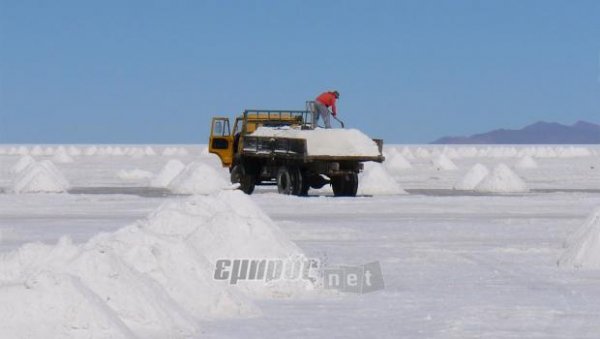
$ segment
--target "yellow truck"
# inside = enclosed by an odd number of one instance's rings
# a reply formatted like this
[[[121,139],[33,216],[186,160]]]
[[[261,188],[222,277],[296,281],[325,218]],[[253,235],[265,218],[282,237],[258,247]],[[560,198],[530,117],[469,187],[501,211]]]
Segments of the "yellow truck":
[[[317,126],[310,110],[305,111],[245,110],[234,122],[232,127],[228,117],[213,117],[209,142],[209,152],[218,155],[224,167],[230,168],[231,183],[238,183],[241,190],[248,194],[252,193],[256,185],[277,185],[279,194],[307,195],[310,188],[320,188],[327,184],[331,185],[335,196],[355,196],[358,188],[358,173],[363,169],[363,162],[369,161],[384,162],[382,153],[383,141],[379,139],[372,139],[378,150],[376,155],[312,155],[307,152],[307,140],[300,137],[288,137],[272,135],[267,136],[254,133],[259,127],[267,127],[277,129],[312,130]]]

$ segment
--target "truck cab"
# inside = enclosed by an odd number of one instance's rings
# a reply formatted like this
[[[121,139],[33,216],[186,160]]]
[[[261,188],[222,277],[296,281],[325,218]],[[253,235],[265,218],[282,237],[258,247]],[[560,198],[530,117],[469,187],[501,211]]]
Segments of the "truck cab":
[[[262,110],[245,110],[243,114],[235,118],[232,130],[229,118],[225,117],[212,117],[211,132],[209,140],[209,152],[217,155],[221,160],[223,167],[232,168],[235,155],[240,151],[240,146],[244,136],[253,132],[260,126],[276,127],[287,126],[293,127],[300,126],[308,129],[312,129],[312,113],[307,111],[284,111]]]

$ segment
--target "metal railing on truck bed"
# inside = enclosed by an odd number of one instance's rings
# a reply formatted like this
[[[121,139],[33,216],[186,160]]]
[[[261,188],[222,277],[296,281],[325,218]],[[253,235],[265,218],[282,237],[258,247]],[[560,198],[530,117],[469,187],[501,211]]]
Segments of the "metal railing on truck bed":
[[[246,133],[252,133],[256,127],[256,125],[270,127],[277,127],[295,125],[301,126],[304,129],[314,129],[313,113],[311,111],[291,110],[244,110],[243,115],[245,124],[244,128]],[[252,128],[248,128],[250,124]]]

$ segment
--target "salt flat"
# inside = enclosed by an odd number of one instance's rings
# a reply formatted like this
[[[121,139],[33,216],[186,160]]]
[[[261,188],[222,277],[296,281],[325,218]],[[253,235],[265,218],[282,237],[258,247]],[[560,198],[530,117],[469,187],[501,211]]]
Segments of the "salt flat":
[[[388,173],[408,194],[377,195],[348,198],[334,198],[326,188],[305,198],[277,195],[273,187],[260,188],[251,198],[307,256],[319,258],[329,266],[356,265],[380,261],[386,289],[366,294],[328,293],[316,291],[293,297],[251,297],[261,314],[253,317],[233,317],[200,321],[198,337],[367,337],[463,338],[478,337],[526,338],[596,338],[600,332],[600,271],[557,266],[557,261],[564,252],[563,243],[600,204],[600,151],[599,147],[571,148],[567,146],[508,146],[438,147],[414,145],[386,147],[386,152],[403,154],[411,168],[388,169]],[[76,145],[82,154],[72,156],[73,162],[54,163],[70,183],[69,193],[9,193],[14,177],[10,169],[24,154],[2,154],[0,160],[0,251],[7,253],[26,243],[37,241],[53,244],[64,235],[70,235],[75,243],[83,243],[98,233],[115,231],[144,217],[167,201],[179,201],[187,196],[149,188],[149,178],[118,175],[119,171],[140,170],[157,174],[169,159],[180,159],[185,165],[195,160],[208,164],[226,178],[227,172],[200,146],[177,146],[167,153],[165,146],[150,146],[156,154],[145,154],[145,147],[120,145],[121,153],[85,155],[86,146]],[[451,189],[477,162],[491,169],[501,163],[507,164],[527,185],[530,192],[474,194]],[[531,153],[537,168],[517,168],[525,153]],[[440,168],[439,154],[445,154],[458,169]],[[53,154],[34,155],[35,160],[53,159]],[[7,153],[20,146],[0,146]],[[27,152],[32,154],[33,146],[27,146]]]

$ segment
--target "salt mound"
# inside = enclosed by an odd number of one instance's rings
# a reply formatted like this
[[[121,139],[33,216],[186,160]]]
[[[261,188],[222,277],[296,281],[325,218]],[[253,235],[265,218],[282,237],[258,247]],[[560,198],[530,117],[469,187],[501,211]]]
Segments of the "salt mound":
[[[364,195],[387,195],[406,194],[407,192],[403,190],[393,177],[386,171],[385,167],[378,163],[366,163],[364,171],[359,176],[359,184],[357,194]]]
[[[443,150],[442,153],[451,159],[455,159],[460,158],[460,154],[458,152],[455,148],[451,148],[446,146]]]
[[[431,157],[431,155],[430,151],[422,147],[420,147],[415,150],[414,155],[419,158],[427,158]]]
[[[456,183],[453,188],[455,190],[474,190],[479,183],[490,173],[488,169],[483,165],[478,163],[472,167],[465,175],[465,176]]]
[[[596,269],[600,268],[600,207],[592,213],[581,227],[574,233],[569,238],[565,243],[567,249],[558,261],[559,266],[570,266],[580,268],[587,268]]]
[[[49,156],[53,155],[55,151],[54,148],[50,147],[46,147],[46,149],[44,151],[44,155]]]
[[[132,170],[121,170],[117,172],[117,176],[122,179],[125,180],[138,180],[149,179],[153,177],[153,173],[139,169],[134,169]]]
[[[406,146],[399,152],[408,160],[416,159],[415,158],[415,157],[411,150],[407,147]]]
[[[475,191],[480,192],[509,193],[513,193],[528,192],[529,190],[525,182],[506,165],[502,163],[493,168],[491,173],[486,176],[475,188]]]
[[[136,147],[134,147],[125,152],[126,153],[132,157],[135,158],[141,158],[146,156],[146,153],[144,149]]]
[[[173,193],[194,194],[209,194],[221,190],[230,186],[229,182],[224,177],[224,176],[212,167],[200,162],[192,162],[169,183],[168,187]]]
[[[441,154],[434,159],[432,161],[433,166],[438,170],[457,170],[458,168],[451,159],[449,159],[445,154]]]
[[[43,155],[44,154],[44,150],[43,149],[40,145],[37,145],[33,147],[30,153],[30,155],[37,156]]]
[[[84,151],[84,155],[88,156],[92,156],[96,154],[98,152],[98,148],[94,145],[93,146],[87,147]]]
[[[34,158],[28,155],[25,155],[20,158],[17,162],[11,169],[11,173],[16,174],[20,173],[22,171],[30,165],[36,162]]]
[[[125,155],[125,154],[122,149],[122,148],[118,146],[114,148],[111,154],[113,156],[121,156]]]
[[[401,171],[405,169],[409,169],[413,167],[412,166],[410,162],[401,154],[396,152],[391,155],[389,159],[386,159],[385,163],[385,167],[389,170],[393,172]]]
[[[167,187],[172,180],[184,170],[186,166],[180,160],[176,159],[170,159],[165,165],[157,175],[152,179],[151,184],[152,187]]]
[[[16,151],[17,154],[22,155],[28,155],[29,153],[29,149],[25,146],[19,146],[17,150]]]
[[[53,161],[59,163],[69,163],[73,162],[73,158],[69,155],[64,147],[62,147],[57,150],[52,158]]]
[[[537,162],[530,156],[528,155],[525,155],[515,164],[515,168],[524,169],[538,168]]]
[[[54,154],[59,153],[61,153],[68,154],[66,149],[65,146],[61,145],[55,150]]]
[[[100,338],[135,338],[133,334],[115,313],[102,304],[102,300],[82,284],[77,277],[67,274],[43,270],[35,273],[22,283],[9,285],[0,287],[0,297],[3,307],[0,311],[0,318],[3,324],[0,328],[0,337],[5,338],[71,338],[75,337]]]
[[[181,147],[177,149],[176,154],[176,155],[183,156],[187,156],[189,153],[185,148]]]
[[[210,153],[207,155],[201,155],[200,157],[200,161],[214,168],[219,171],[223,170],[224,167],[223,167],[221,159],[215,154]]]
[[[76,289],[69,288],[61,295],[48,294],[54,291],[41,291],[42,296],[50,304],[54,303],[68,309],[80,309],[83,315],[91,314],[96,316],[88,326],[66,327],[61,325],[72,323],[73,316],[66,313],[59,317],[51,317],[52,325],[66,332],[68,338],[80,333],[82,337],[95,337],[98,326],[107,331],[143,337],[170,338],[190,337],[198,332],[198,321],[215,317],[247,316],[258,313],[253,305],[243,297],[212,280],[212,266],[182,242],[155,236],[132,225],[110,234],[100,234],[82,245],[73,245],[69,238],[63,238],[54,246],[38,244],[26,244],[16,251],[0,257],[0,286],[23,286],[26,288],[13,288],[10,292],[16,297],[7,304],[3,298],[3,306],[9,305],[10,312],[32,305],[23,305],[23,300],[29,289],[38,285],[38,272],[51,271],[52,276],[69,277],[77,282]],[[37,324],[32,325],[30,316],[20,326],[23,332],[25,323],[37,331]],[[82,303],[78,291],[90,299],[92,303]],[[34,306],[27,314],[45,311]],[[110,319],[97,324],[95,319]],[[7,290],[0,287],[0,297]],[[186,293],[185,301],[179,293]]]
[[[256,316],[261,312],[241,293],[272,297],[289,296],[312,289],[313,285],[306,280],[273,280],[268,282],[255,280],[243,280],[234,285],[213,279],[215,261],[219,259],[264,258],[285,260],[291,258],[304,258],[303,254],[260,209],[249,197],[238,191],[232,190],[209,196],[196,196],[168,201],[146,218],[112,233],[99,234],[84,244],[78,245],[72,243],[69,238],[63,238],[54,246],[39,243],[25,244],[17,250],[0,255],[0,319],[11,319],[0,327],[0,337],[63,337],[168,338],[194,337],[200,334],[198,326],[202,320],[227,317]]]
[[[336,156],[376,156],[380,155],[377,144],[370,138],[357,129],[323,129],[305,130],[285,128],[260,127],[251,135],[255,136],[270,136],[306,139],[307,154],[315,156],[321,155]]]
[[[270,258],[289,259],[303,257],[303,253],[295,244],[288,240],[286,236],[276,224],[255,204],[253,200],[239,190],[226,190],[213,195],[203,196],[193,196],[185,200],[167,202],[140,224],[141,228],[150,232],[183,240],[198,253],[200,253],[213,263],[219,259],[234,258]],[[287,282],[283,281],[274,281],[267,285],[263,282],[246,281],[238,287],[247,293],[272,296],[281,295],[291,295],[311,288],[306,281]]]
[[[12,191],[16,193],[52,192],[65,192],[69,187],[69,183],[52,162],[45,160],[44,161],[33,163],[19,173],[13,182]]]
[[[148,146],[146,146],[144,150],[145,155],[152,156],[156,155],[156,153],[152,147]]]
[[[82,153],[82,151],[78,148],[72,145],[68,147],[68,154],[71,156],[80,156]]]
[[[173,147],[167,147],[163,150],[162,155],[163,156],[168,156],[175,155],[177,153],[177,149]]]

